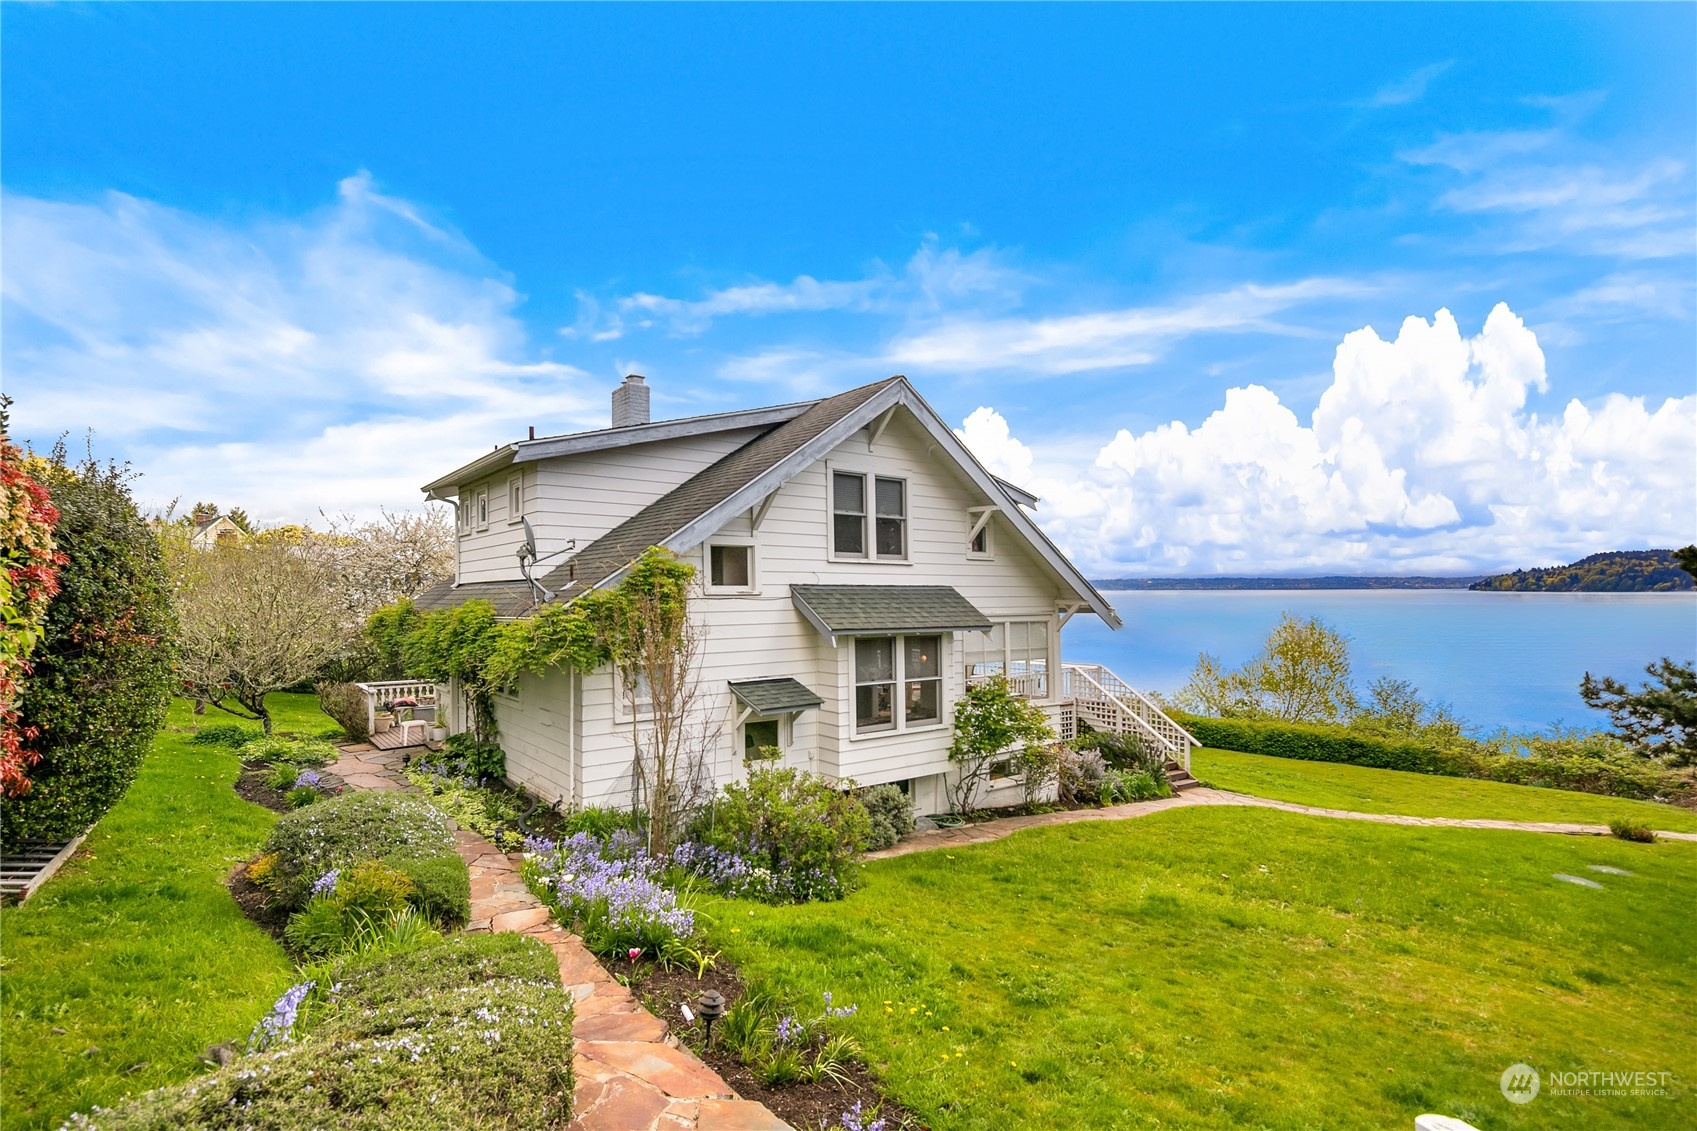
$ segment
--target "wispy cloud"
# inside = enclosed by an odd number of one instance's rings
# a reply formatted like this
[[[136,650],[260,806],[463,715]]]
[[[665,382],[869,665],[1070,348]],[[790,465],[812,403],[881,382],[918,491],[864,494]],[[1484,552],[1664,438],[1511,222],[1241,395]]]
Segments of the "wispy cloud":
[[[1422,99],[1430,83],[1453,66],[1452,59],[1422,66],[1409,74],[1391,82],[1380,88],[1365,104],[1370,107],[1402,106]]]
[[[616,339],[636,330],[659,329],[678,336],[698,336],[710,330],[720,319],[828,312],[916,315],[965,303],[994,306],[1017,298],[1031,279],[994,247],[971,250],[939,247],[937,237],[928,235],[901,271],[894,271],[877,261],[863,278],[848,280],[822,280],[803,274],[786,283],[756,279],[707,291],[697,298],[680,298],[644,292],[619,296],[606,303],[584,292],[578,292],[579,319],[561,332],[566,336],[601,341]]]
[[[19,435],[39,443],[92,427],[105,451],[115,445],[147,473],[141,490],[155,504],[175,496],[238,496],[255,516],[299,519],[325,508],[358,512],[419,501],[417,487],[456,460],[519,434],[527,423],[558,431],[595,420],[584,373],[535,352],[514,314],[521,297],[463,238],[406,202],[384,195],[363,174],[343,181],[334,205],[302,219],[233,223],[205,219],[114,192],[95,203],[67,204],[8,193],[4,199],[4,366]]]

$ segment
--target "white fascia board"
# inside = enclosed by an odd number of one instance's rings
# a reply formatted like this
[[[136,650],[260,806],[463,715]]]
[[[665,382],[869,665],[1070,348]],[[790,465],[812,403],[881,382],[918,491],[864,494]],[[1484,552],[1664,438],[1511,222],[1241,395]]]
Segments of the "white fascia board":
[[[996,481],[1008,494],[1014,501],[1022,506],[1035,509],[1040,501],[1039,497],[1027,490],[999,477],[994,477]]]
[[[903,382],[903,401],[941,449],[949,453],[961,469],[991,499],[1001,499],[1009,504],[1003,508],[1004,516],[1027,540],[1043,559],[1090,607],[1111,628],[1118,630],[1124,625],[1114,608],[1078,570],[1020,507],[1007,485],[985,469],[917,391]]]
[[[1004,516],[1027,540],[1043,560],[1114,630],[1124,626],[1113,607],[1033,522],[998,478],[988,472],[905,378],[891,384],[736,493],[666,539],[663,546],[679,555],[695,548],[740,513],[747,510],[818,461],[843,442],[897,404],[905,407],[986,496],[1002,505]],[[611,577],[594,586],[608,584]]]
[[[816,403],[810,401],[778,406],[654,422],[520,442],[514,445],[514,462],[527,462],[747,428],[760,427],[784,423],[802,414]]]
[[[903,381],[891,384],[830,427],[822,431],[796,451],[757,477],[735,494],[678,531],[665,541],[665,548],[680,554],[689,551],[709,537],[742,511],[746,511],[818,461],[881,414],[902,402]]]
[[[501,470],[514,462],[515,449],[514,445],[506,445],[420,488],[428,500],[443,501],[457,497],[459,489],[468,483]]]

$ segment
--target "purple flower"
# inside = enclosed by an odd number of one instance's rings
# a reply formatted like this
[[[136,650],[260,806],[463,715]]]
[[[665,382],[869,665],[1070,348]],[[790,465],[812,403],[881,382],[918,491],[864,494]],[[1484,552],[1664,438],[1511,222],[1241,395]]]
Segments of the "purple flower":
[[[289,1041],[298,1016],[299,1007],[315,985],[311,980],[293,986],[278,999],[268,1014],[259,1021],[249,1039],[249,1051],[258,1051]]]
[[[780,1019],[776,1027],[775,1036],[777,1041],[782,1044],[791,1044],[800,1038],[803,1028],[793,1017],[787,1015]]]
[[[332,869],[320,877],[313,885],[311,890],[313,895],[328,895],[335,892],[339,879],[339,869]]]
[[[311,787],[317,787],[321,780],[320,776],[316,771],[309,769],[301,772],[295,782],[294,788]]]
[[[851,1110],[842,1114],[840,1126],[845,1131],[884,1131],[887,1122],[881,1117],[869,1123],[865,1122],[860,1101],[856,1101]]]

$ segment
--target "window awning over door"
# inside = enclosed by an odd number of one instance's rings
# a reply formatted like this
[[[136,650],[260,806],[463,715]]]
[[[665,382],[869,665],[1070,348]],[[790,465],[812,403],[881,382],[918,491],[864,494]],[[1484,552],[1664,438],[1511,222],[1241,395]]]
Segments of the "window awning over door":
[[[798,681],[789,677],[772,678],[729,682],[729,687],[734,697],[754,714],[767,717],[797,713],[820,706],[824,700]]]
[[[853,585],[791,585],[792,604],[823,634],[830,636],[990,630],[991,621],[951,586]]]

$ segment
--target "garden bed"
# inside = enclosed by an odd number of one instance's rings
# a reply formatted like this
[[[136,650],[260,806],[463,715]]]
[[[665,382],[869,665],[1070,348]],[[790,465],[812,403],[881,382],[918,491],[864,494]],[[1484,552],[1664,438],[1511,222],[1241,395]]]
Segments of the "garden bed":
[[[847,1061],[839,1070],[845,1079],[771,1086],[763,1082],[716,1033],[711,1047],[707,1044],[705,1030],[699,1018],[687,1022],[679,1006],[688,1005],[692,1015],[699,1013],[700,994],[711,989],[723,995],[728,1009],[746,996],[742,981],[736,969],[722,959],[698,977],[697,971],[675,967],[667,969],[652,961],[641,961],[627,976],[631,987],[651,1013],[667,1022],[673,1034],[745,1099],[758,1102],[795,1128],[824,1128],[836,1131],[844,1126],[842,1118],[858,1102],[863,1113],[862,1127],[870,1128],[881,1117],[886,1131],[923,1128],[916,1116],[885,1095],[876,1077],[859,1061]]]

